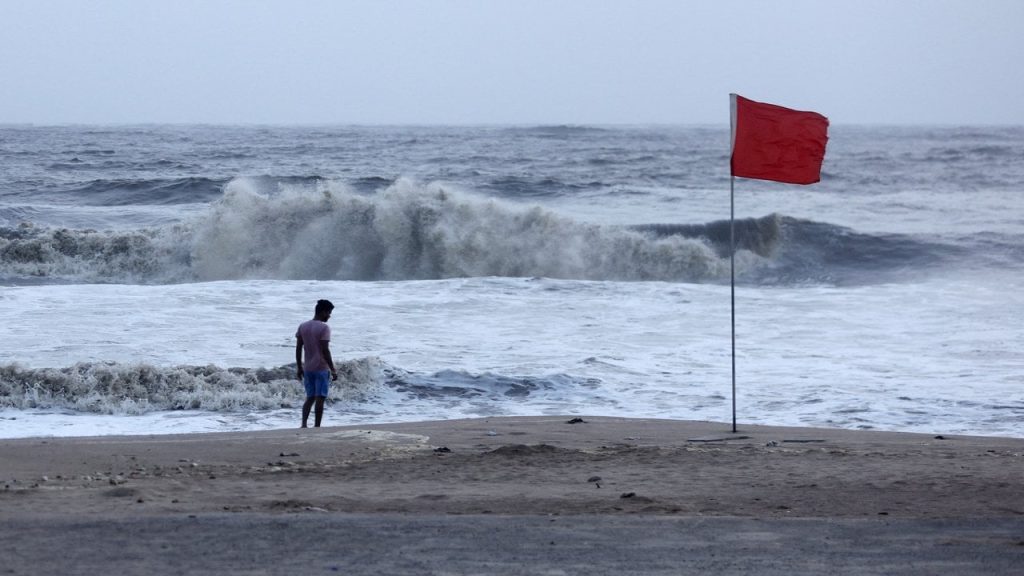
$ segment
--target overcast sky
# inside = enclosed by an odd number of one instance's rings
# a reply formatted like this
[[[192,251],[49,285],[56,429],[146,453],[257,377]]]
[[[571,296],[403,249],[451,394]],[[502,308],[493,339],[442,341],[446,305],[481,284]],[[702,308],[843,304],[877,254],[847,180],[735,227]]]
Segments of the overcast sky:
[[[0,0],[0,123],[72,123],[493,124],[728,123],[728,94],[733,91],[752,99],[821,112],[835,123],[1024,124],[1024,0],[127,0]]]

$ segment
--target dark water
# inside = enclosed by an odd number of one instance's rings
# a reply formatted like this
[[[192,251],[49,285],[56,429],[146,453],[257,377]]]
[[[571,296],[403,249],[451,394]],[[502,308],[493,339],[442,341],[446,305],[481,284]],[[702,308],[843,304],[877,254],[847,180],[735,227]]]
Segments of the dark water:
[[[0,156],[6,171],[0,182],[0,278],[15,283],[59,282],[174,283],[224,279],[402,280],[486,276],[539,276],[574,279],[721,282],[727,279],[725,263],[730,250],[727,214],[704,219],[687,199],[728,185],[726,130],[700,127],[602,128],[563,126],[524,128],[296,128],[151,126],[111,128],[69,127],[0,129]],[[750,253],[741,269],[740,282],[762,284],[891,282],[909,270],[922,273],[944,267],[1019,266],[1024,260],[1020,220],[997,208],[978,207],[965,226],[952,211],[973,192],[1004,196],[1009,210],[1021,202],[1024,130],[1009,128],[839,128],[834,129],[821,183],[798,215],[781,204],[737,221],[736,246]],[[870,209],[869,232],[827,218],[850,202]],[[741,180],[744,191],[792,196],[793,187]],[[302,264],[302,246],[313,242],[329,257],[315,266]],[[604,208],[599,221],[565,212],[565,203]],[[917,207],[913,220],[932,222],[922,230],[899,216]]]

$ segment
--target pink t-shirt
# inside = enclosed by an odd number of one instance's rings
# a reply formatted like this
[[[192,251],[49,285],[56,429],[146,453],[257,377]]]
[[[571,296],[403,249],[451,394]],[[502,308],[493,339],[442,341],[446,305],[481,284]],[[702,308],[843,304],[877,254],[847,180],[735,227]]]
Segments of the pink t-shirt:
[[[300,324],[295,336],[302,339],[304,352],[304,370],[313,372],[330,370],[326,360],[321,356],[320,341],[329,341],[331,334],[328,324],[318,320],[312,319]]]

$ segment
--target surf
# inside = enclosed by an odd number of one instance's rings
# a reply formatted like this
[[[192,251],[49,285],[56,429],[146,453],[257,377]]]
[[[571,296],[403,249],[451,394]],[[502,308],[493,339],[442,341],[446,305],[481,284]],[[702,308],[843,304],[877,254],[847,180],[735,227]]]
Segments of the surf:
[[[486,197],[439,182],[423,184],[403,177],[374,192],[359,191],[339,180],[236,178],[225,185],[221,195],[198,215],[174,224],[126,230],[103,230],[37,227],[30,223],[0,228],[0,279],[9,282],[85,282],[159,284],[251,279],[385,281],[427,280],[473,277],[546,277],[555,279],[705,283],[728,282],[731,226],[727,219],[700,224],[601,225],[580,221],[542,207]],[[896,280],[900,271],[933,269],[964,255],[961,250],[940,242],[907,235],[858,233],[850,228],[777,214],[735,221],[735,248],[739,281],[758,284],[867,283]]]
[[[227,412],[289,408],[302,405],[303,387],[296,381],[294,364],[268,368],[225,368],[212,365],[160,367],[145,363],[83,362],[61,368],[25,368],[15,364],[0,365],[0,407],[20,409],[48,409],[71,410],[81,413],[135,415],[159,411],[196,410]],[[371,357],[338,362],[339,382],[333,395],[336,400],[351,400],[364,397],[383,385],[383,370],[379,360]]]

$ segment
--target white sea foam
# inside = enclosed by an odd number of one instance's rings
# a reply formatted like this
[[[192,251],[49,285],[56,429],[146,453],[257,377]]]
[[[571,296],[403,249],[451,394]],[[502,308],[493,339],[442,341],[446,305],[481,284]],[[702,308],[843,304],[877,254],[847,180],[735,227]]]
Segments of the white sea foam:
[[[222,197],[203,212],[176,224],[151,228],[106,230],[42,228],[27,224],[0,230],[0,280],[31,281],[162,283],[249,279],[408,280],[498,276],[624,281],[723,282],[728,279],[730,235],[735,235],[737,273],[741,281],[765,283],[869,283],[889,280],[893,271],[912,265],[922,272],[929,266],[962,257],[963,251],[954,245],[893,234],[865,234],[824,222],[798,219],[780,214],[738,220],[732,229],[725,219],[696,225],[652,223],[629,226],[587,223],[535,206],[525,206],[463,192],[439,183],[421,184],[403,178],[371,196],[358,193],[336,180],[284,184],[244,178],[229,182]],[[1001,241],[1012,247],[1013,237]]]
[[[438,183],[424,185],[402,178],[376,196],[362,196],[337,183],[323,182],[316,191],[286,187],[271,194],[257,189],[252,182],[241,178],[230,183],[209,217],[198,223],[192,268],[200,279],[285,278],[395,280],[493,276],[541,276],[559,278],[628,280],[653,279],[696,281],[723,277],[727,263],[699,238],[656,238],[622,227],[604,227],[570,220],[538,207],[524,208],[496,200],[476,197]]]
[[[292,359],[294,326],[311,315],[311,302],[327,296],[338,306],[332,319],[335,356],[342,360],[380,357],[382,384],[351,395],[342,384],[329,410],[328,421],[338,423],[548,413],[595,414],[729,420],[729,315],[727,286],[481,278],[415,282],[218,282],[174,286],[44,286],[0,289],[0,312],[18,328],[0,333],[0,365],[16,363],[37,376],[73,369],[79,362],[116,362],[112,371],[167,376],[179,373],[182,366],[212,366],[201,405],[217,412],[190,413],[162,412],[111,422],[110,417],[62,414],[75,406],[57,406],[53,434],[95,431],[94,418],[110,424],[112,433],[150,432],[136,427],[165,413],[172,423],[153,425],[182,431],[286,426],[298,415],[294,405],[298,387],[283,393],[284,380],[270,389],[243,385],[256,369],[282,367]],[[1023,365],[1016,344],[1024,335],[1024,286],[1019,279],[1005,277],[1006,293],[981,292],[970,281],[851,288],[743,288],[738,295],[739,420],[742,422],[1024,436]],[[0,437],[39,431],[18,421],[0,419]],[[245,368],[238,383],[217,380],[231,373],[229,367]],[[268,395],[261,400],[236,400],[231,395]],[[128,413],[144,411],[138,405],[122,407]]]
[[[106,231],[40,228],[27,224],[0,234],[0,274],[17,278],[37,277],[67,281],[154,283],[246,279],[399,280],[491,276],[537,276],[580,279],[700,281],[724,279],[729,264],[702,238],[674,236],[657,237],[623,226],[602,226],[573,220],[536,206],[528,208],[464,193],[440,184],[420,184],[403,178],[374,196],[360,195],[339,182],[321,182],[316,186],[272,186],[273,190],[261,190],[261,182],[241,178],[228,183],[223,196],[204,213],[177,224],[152,228]]]

